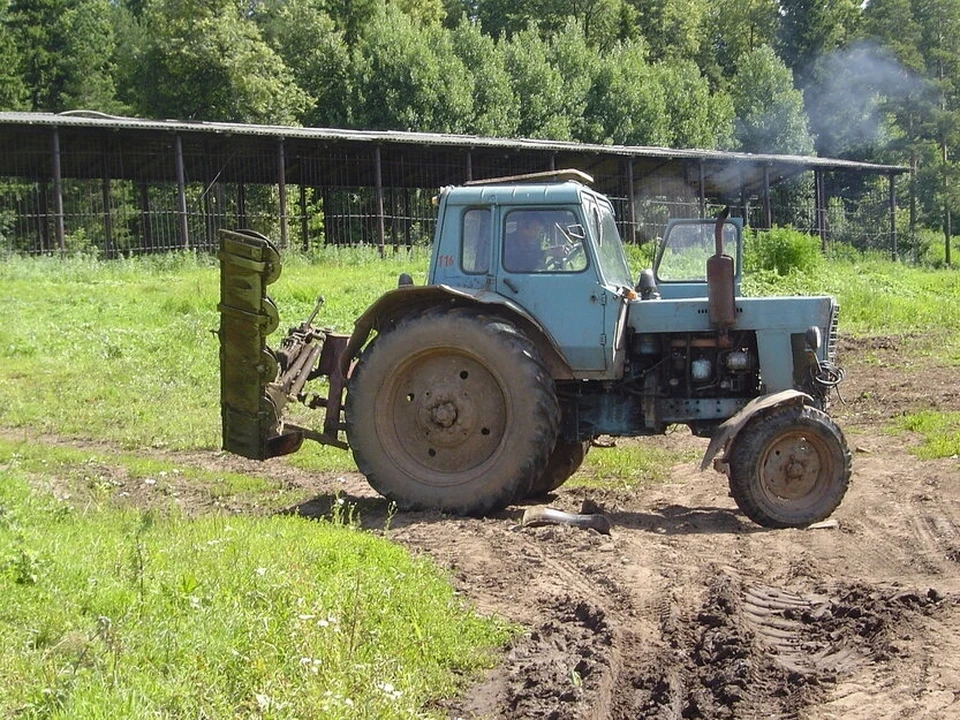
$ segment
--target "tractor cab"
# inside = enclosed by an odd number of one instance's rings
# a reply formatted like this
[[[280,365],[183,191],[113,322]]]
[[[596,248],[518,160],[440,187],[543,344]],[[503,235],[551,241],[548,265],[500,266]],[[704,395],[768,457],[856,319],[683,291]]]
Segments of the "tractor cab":
[[[610,201],[581,182],[590,178],[572,170],[495,179],[446,189],[440,194],[438,224],[427,284],[474,291],[480,300],[518,308],[544,331],[576,377],[604,379],[619,375],[618,337],[627,298],[633,287]]]

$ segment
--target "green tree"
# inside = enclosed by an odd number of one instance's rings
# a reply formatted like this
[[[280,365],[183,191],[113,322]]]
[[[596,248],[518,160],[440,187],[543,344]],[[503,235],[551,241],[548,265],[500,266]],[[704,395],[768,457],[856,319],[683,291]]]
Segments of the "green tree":
[[[666,95],[655,71],[647,61],[648,51],[645,41],[637,40],[620,44],[602,57],[595,81],[590,91],[586,115],[589,119],[591,136],[599,142],[636,145],[667,145],[670,137],[669,119],[666,114]]]
[[[520,121],[517,132],[522,137],[568,140],[573,139],[574,119],[564,112],[566,91],[563,84],[563,77],[559,69],[550,63],[548,45],[540,36],[534,24],[503,42],[507,70],[510,76],[514,93],[520,103]]]
[[[482,33],[478,23],[469,21],[464,17],[452,32],[451,39],[454,52],[471,74],[473,116],[467,128],[469,132],[480,135],[500,137],[513,137],[517,132],[520,120],[520,104],[512,89],[503,52],[494,39]]]
[[[255,7],[252,17],[260,28],[264,39],[290,69],[294,81],[298,87],[310,96],[310,107],[302,117],[303,123],[310,126],[331,127],[350,127],[353,110],[350,104],[352,93],[351,53],[343,30],[323,11],[315,0],[261,0]]]
[[[921,44],[927,75],[931,84],[933,104],[927,125],[927,134],[937,147],[939,191],[938,205],[942,210],[941,221],[945,239],[945,258],[947,265],[951,264],[951,240],[953,233],[953,218],[960,205],[960,166],[957,155],[957,148],[960,142],[960,50],[956,39],[960,36],[960,0],[916,0],[915,15],[921,28]]]
[[[919,224],[941,227],[944,233],[946,259],[950,261],[949,237],[953,234],[953,219],[959,206],[957,148],[960,143],[960,97],[957,80],[960,75],[960,48],[955,40],[960,30],[960,0],[874,0],[864,10],[863,35],[888,48],[898,62],[897,69],[902,82],[877,82],[878,107],[889,120],[889,138],[884,145],[889,161],[908,162],[913,170],[909,196],[911,229]]]
[[[735,140],[739,149],[748,152],[808,155],[813,153],[814,147],[803,105],[803,96],[794,88],[792,73],[769,46],[764,46],[745,55],[736,74],[731,80],[730,91],[735,111]]]
[[[110,20],[112,9],[109,0],[12,0],[6,12],[6,27],[13,39],[15,57],[19,58],[21,76],[27,91],[27,105],[30,110],[57,111],[81,108],[109,111],[116,110],[112,62],[114,47],[113,27]]]
[[[7,111],[25,109],[26,95],[26,88],[19,71],[21,63],[18,49],[14,41],[14,35],[8,24],[8,7],[4,4],[0,9],[0,110]]]
[[[714,85],[721,85],[735,73],[741,58],[746,54],[764,45],[775,46],[779,22],[779,3],[774,0],[715,0],[709,4],[704,30],[707,40],[701,47],[697,62]]]
[[[626,0],[477,0],[459,5],[460,12],[479,21],[484,31],[494,37],[513,37],[535,23],[542,38],[546,40],[564,31],[570,21],[579,25],[589,45],[601,49],[609,49],[615,42],[637,35],[637,10]]]
[[[846,45],[849,38],[855,34],[859,13],[859,0],[780,0],[780,27],[778,53],[786,65],[793,73],[797,87],[804,88],[813,81],[816,62],[822,57]]]
[[[585,121],[587,98],[599,69],[600,59],[598,51],[589,46],[585,29],[571,16],[562,30],[551,37],[548,43],[547,60],[560,74],[563,90],[559,102],[558,112],[570,120],[570,131],[574,139],[592,141],[588,134]]]
[[[733,104],[728,94],[722,90],[711,94],[709,83],[692,59],[662,61],[654,66],[654,74],[663,91],[665,114],[668,124],[667,143],[670,147],[711,149],[719,147],[727,147],[732,143],[733,127]]]
[[[141,21],[144,26],[146,43],[137,62],[134,77],[139,112],[150,116],[279,124],[297,124],[308,107],[310,99],[295,83],[291,72],[263,39],[256,24],[245,17],[232,0],[146,0]]]
[[[366,26],[354,51],[352,66],[355,116],[353,120],[357,126],[367,128],[459,133],[466,131],[473,114],[473,96],[472,77],[454,50],[450,33],[438,25],[422,27],[393,5],[386,5]]]

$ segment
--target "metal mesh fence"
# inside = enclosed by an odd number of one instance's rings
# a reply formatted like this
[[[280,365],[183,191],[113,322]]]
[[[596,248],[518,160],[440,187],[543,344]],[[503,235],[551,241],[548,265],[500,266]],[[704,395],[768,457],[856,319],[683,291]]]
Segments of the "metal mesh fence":
[[[276,138],[265,139],[261,147],[235,146],[221,138],[207,147],[191,147],[179,161],[172,141],[135,146],[129,143],[65,143],[59,149],[60,179],[36,175],[36,166],[50,167],[48,147],[17,149],[5,177],[0,175],[0,251],[30,254],[85,251],[107,257],[183,250],[216,251],[217,229],[245,227],[263,233],[286,248],[306,251],[325,245],[381,244],[395,247],[429,244],[436,224],[431,200],[441,185],[480,177],[503,176],[553,169],[541,155],[507,151],[471,157],[469,148],[429,148],[420,153],[381,153],[377,145],[328,147],[319,152],[295,148],[278,155]],[[636,182],[622,171],[628,161],[615,158],[594,171],[596,186],[613,200],[623,238],[639,244],[659,236],[668,218],[710,215],[720,205],[730,204],[749,226],[789,225],[822,237],[825,245],[841,242],[857,248],[909,255],[909,232],[892,227],[889,177],[851,174],[806,172],[772,186],[765,197],[753,192],[706,198],[695,182],[649,173]],[[178,182],[157,180],[179,174]]]

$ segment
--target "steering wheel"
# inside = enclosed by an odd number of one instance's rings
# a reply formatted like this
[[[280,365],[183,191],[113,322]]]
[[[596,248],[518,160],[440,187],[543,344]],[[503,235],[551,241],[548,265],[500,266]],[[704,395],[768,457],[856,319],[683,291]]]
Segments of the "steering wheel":
[[[554,223],[556,228],[565,240],[561,243],[551,247],[546,250],[547,255],[543,265],[549,270],[560,270],[568,268],[579,258],[584,254],[583,240],[575,239],[558,223]]]

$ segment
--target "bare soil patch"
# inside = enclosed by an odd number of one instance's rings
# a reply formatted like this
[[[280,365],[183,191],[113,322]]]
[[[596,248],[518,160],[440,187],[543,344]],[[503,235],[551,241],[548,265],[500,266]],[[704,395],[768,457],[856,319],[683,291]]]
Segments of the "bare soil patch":
[[[613,524],[610,535],[564,526],[520,527],[521,505],[486,519],[456,518],[434,513],[393,513],[358,474],[317,476],[297,471],[280,461],[257,464],[214,453],[170,456],[178,462],[266,474],[288,486],[307,489],[313,499],[289,510],[313,517],[327,515],[338,500],[355,504],[362,525],[431,558],[445,568],[462,597],[482,612],[498,614],[526,627],[505,650],[498,666],[443,707],[450,718],[573,719],[788,718],[960,718],[960,459],[920,461],[908,452],[915,439],[887,430],[896,415],[925,408],[960,410],[955,368],[943,367],[913,351],[917,338],[887,337],[846,342],[840,355],[848,376],[841,388],[846,403],[831,408],[855,453],[852,486],[829,528],[801,530],[765,530],[743,517],[728,494],[724,478],[691,462],[671,468],[669,482],[638,493],[562,486],[549,504],[573,512],[585,507],[605,513]],[[668,438],[635,442],[683,444],[705,450],[705,441],[678,432]],[[210,502],[167,480],[183,507]]]

